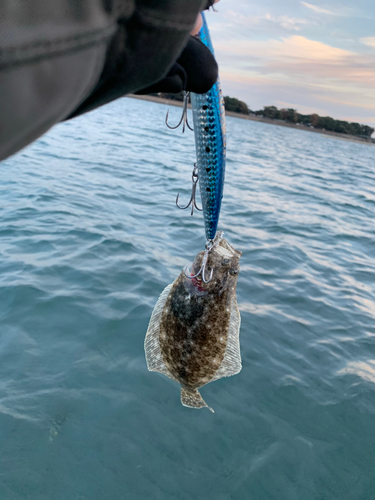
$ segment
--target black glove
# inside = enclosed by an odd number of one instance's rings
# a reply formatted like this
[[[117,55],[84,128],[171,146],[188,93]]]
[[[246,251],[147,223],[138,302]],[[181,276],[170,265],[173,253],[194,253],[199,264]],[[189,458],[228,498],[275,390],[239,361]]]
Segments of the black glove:
[[[146,94],[162,92],[171,93],[178,93],[182,91],[190,91],[199,94],[204,93],[209,91],[216,81],[218,76],[218,67],[215,59],[209,49],[199,40],[195,36],[190,36],[187,44],[182,53],[165,78],[150,86],[135,93],[142,95]]]
[[[217,64],[209,49],[195,37],[185,35],[185,26],[192,22],[181,17],[179,3],[172,0],[164,0],[159,8],[158,3],[151,0],[143,0],[140,4],[139,15],[138,10],[129,18],[119,17],[117,21],[117,30],[107,47],[105,61],[100,78],[90,94],[66,119],[77,116],[130,93],[138,93],[167,92],[178,93],[183,90],[192,91],[196,93],[204,93],[210,89],[217,79]],[[172,22],[168,20],[163,11],[167,7],[172,10]],[[201,0],[184,0],[186,9],[191,4],[203,3]],[[157,11],[158,17],[147,18],[150,9],[153,16],[153,10]],[[186,41],[183,52],[178,44],[182,41],[184,36]],[[202,7],[209,8],[214,0],[208,0]],[[147,7],[145,16],[142,10],[143,4]],[[177,61],[171,67],[169,63],[178,57]],[[171,68],[167,74],[163,69]],[[151,85],[144,88],[150,81]]]

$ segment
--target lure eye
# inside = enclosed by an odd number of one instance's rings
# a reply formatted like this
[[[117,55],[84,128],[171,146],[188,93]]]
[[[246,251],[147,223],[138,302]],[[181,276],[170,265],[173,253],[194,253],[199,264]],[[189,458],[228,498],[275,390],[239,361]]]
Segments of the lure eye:
[[[229,259],[225,259],[221,262],[221,266],[225,267],[229,266],[230,262],[230,260]]]
[[[237,268],[232,268],[234,269],[230,269],[229,273],[234,276],[237,275],[238,275],[239,271],[239,269]]]

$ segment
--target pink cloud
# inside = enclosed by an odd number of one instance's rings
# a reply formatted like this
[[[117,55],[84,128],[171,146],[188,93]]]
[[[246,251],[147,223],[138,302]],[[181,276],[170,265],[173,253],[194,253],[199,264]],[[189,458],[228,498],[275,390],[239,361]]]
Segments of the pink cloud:
[[[358,39],[351,33],[343,32],[337,38],[340,45],[324,43],[314,36],[313,31],[319,38],[319,34],[315,29],[318,17],[313,13],[325,15],[337,15],[336,22],[345,17],[359,15],[357,7],[342,4],[337,12],[323,6],[316,6],[313,0],[303,2],[306,9],[306,19],[290,16],[279,16],[280,12],[288,14],[286,9],[271,9],[269,5],[246,7],[247,3],[240,0],[236,6],[239,12],[233,12],[233,6],[221,13],[221,20],[212,14],[214,47],[219,64],[221,77],[225,92],[246,101],[252,109],[258,109],[264,105],[275,104],[285,102],[300,110],[307,109],[339,118],[353,114],[364,117],[359,121],[372,123],[375,101],[375,37],[371,36]],[[224,4],[229,4],[229,0],[223,0],[219,5],[222,11]],[[330,32],[330,39],[335,35]]]
[[[300,36],[292,36],[279,40],[257,41],[250,40],[232,41],[228,43],[217,44],[217,52],[221,66],[221,72],[226,78],[231,80],[235,79],[242,83],[253,83],[257,81],[264,84],[288,83],[292,86],[302,85],[316,92],[320,89],[326,89],[349,92],[357,95],[358,99],[362,104],[375,102],[375,53],[361,54],[332,46]]]

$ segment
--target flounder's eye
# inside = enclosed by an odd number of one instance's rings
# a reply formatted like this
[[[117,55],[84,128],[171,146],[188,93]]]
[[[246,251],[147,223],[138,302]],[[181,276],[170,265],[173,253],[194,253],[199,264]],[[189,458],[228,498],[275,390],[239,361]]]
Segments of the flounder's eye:
[[[221,263],[222,266],[226,267],[230,265],[230,260],[228,259],[224,259]]]
[[[238,275],[239,271],[239,269],[237,268],[232,268],[234,269],[230,269],[229,273],[234,276],[237,275]]]

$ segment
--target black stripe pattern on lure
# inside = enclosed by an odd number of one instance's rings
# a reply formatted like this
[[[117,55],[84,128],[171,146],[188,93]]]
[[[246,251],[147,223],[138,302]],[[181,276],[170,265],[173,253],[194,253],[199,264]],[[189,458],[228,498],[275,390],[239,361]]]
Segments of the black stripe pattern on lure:
[[[195,408],[208,408],[213,411],[203,400],[198,390],[202,386],[221,378],[237,374],[241,369],[241,362],[239,338],[240,318],[236,298],[236,289],[241,253],[233,248],[222,236],[222,232],[218,232],[208,256],[207,267],[214,270],[213,278],[208,284],[199,279],[188,279],[183,270],[177,279],[162,292],[152,314],[146,336],[145,343],[146,360],[149,370],[159,372],[176,381],[181,385],[181,401],[184,406]],[[199,252],[192,266],[193,270],[200,269],[205,252]]]

